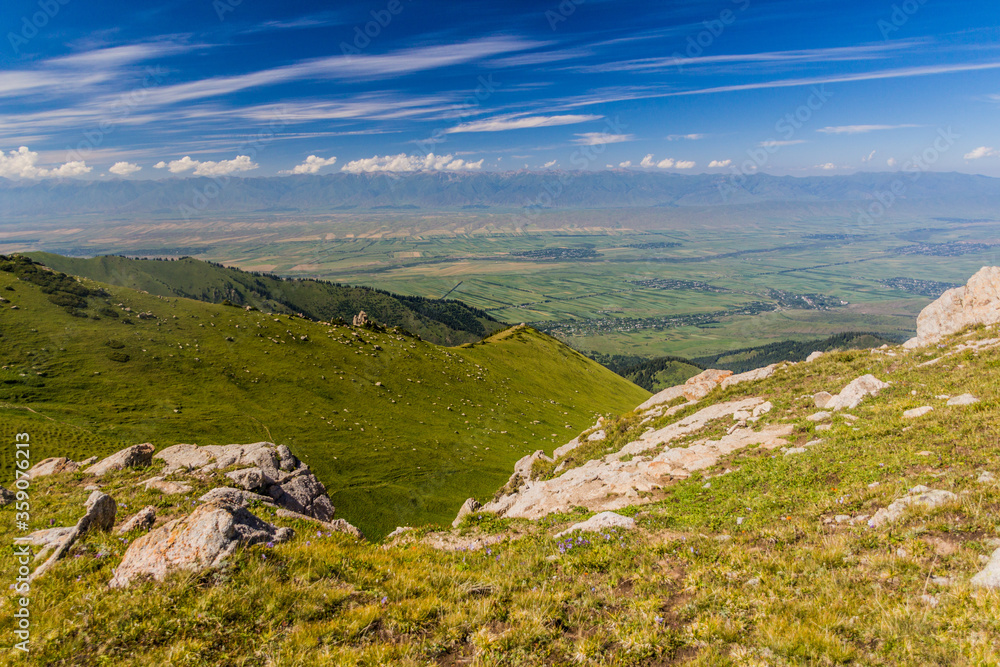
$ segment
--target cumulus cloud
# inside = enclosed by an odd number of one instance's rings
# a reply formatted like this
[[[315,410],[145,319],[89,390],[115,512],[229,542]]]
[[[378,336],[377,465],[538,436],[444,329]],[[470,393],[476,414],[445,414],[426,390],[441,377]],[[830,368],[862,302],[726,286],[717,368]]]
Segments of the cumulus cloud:
[[[109,172],[118,176],[127,177],[141,170],[143,168],[136,164],[124,161],[117,162],[109,168]]]
[[[982,146],[964,155],[964,159],[969,160],[974,160],[989,157],[996,157],[1000,156],[1000,151],[997,151],[995,148],[991,147]]]
[[[90,172],[93,168],[87,166],[84,161],[71,161],[51,169],[36,166],[40,155],[36,152],[30,151],[27,146],[22,146],[5,154],[0,150],[0,177],[15,178],[31,178],[70,177],[79,176]]]
[[[601,132],[592,132],[588,133],[576,134],[576,138],[573,143],[580,145],[595,146],[632,141],[635,137],[630,134],[612,134]]]
[[[557,160],[551,160],[543,165],[543,168],[549,168],[554,166],[557,164]]]
[[[658,161],[654,159],[652,154],[647,154],[643,159],[639,165],[645,168],[652,168],[667,169],[671,168],[684,169],[690,169],[695,166],[695,162],[691,161],[677,160],[673,158],[668,158]]]
[[[709,168],[726,168],[732,164],[732,160],[728,159],[723,161],[716,160],[712,160],[709,165]]]
[[[296,165],[293,169],[280,171],[281,174],[316,174],[322,168],[326,166],[330,166],[336,163],[337,158],[333,157],[326,159],[320,158],[314,155],[310,155],[303,163]]]
[[[465,171],[481,169],[484,161],[470,162],[456,158],[452,155],[437,155],[430,153],[425,157],[401,153],[397,155],[377,156],[370,158],[351,161],[340,170],[344,172],[353,173],[438,171]]]
[[[647,154],[640,163],[640,166],[647,168],[656,166],[653,160],[653,154]]]
[[[491,132],[530,128],[546,127],[573,124],[602,119],[604,117],[599,115],[571,115],[541,116],[503,117],[465,123],[448,129],[445,133],[482,132]]]
[[[682,135],[678,134],[667,135],[666,139],[670,141],[683,140],[698,140],[702,139],[707,135],[703,134],[686,134]]]
[[[633,165],[631,161],[626,161],[619,163],[618,167],[623,168],[629,168]]]
[[[891,157],[887,159],[887,165],[890,167],[895,167],[897,164],[897,160],[893,157]]]
[[[820,169],[825,170],[833,170],[837,168],[835,164],[833,163],[826,163],[824,164],[817,165],[814,167]]]
[[[675,163],[675,168],[680,169],[690,169],[695,167],[696,163],[693,161],[680,161],[680,160]]]
[[[257,169],[259,165],[255,163],[247,155],[241,155],[231,160],[215,161],[202,161],[194,160],[187,156],[179,160],[173,160],[168,163],[162,161],[153,166],[158,169],[166,168],[172,173],[183,173],[191,170],[195,176],[220,176]]]

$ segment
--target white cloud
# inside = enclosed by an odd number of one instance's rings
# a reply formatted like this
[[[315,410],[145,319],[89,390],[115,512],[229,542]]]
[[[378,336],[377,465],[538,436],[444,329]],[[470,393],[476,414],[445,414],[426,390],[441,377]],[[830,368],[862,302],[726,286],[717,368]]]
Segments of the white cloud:
[[[856,134],[896,129],[921,127],[920,125],[908,124],[901,124],[897,125],[859,125],[837,126],[830,126],[818,129],[817,132],[828,134]]]
[[[574,135],[579,139],[575,139],[573,143],[580,145],[595,146],[632,141],[635,135],[627,134],[610,134],[602,132],[592,132]]]
[[[833,170],[837,168],[835,164],[833,163],[824,163],[826,164],[816,165],[815,168],[825,170]]]
[[[707,135],[703,134],[687,134],[681,135],[677,134],[673,134],[666,137],[668,141],[674,141],[683,139],[688,140],[698,140],[702,139]]]
[[[666,158],[656,164],[656,167],[662,169],[667,169],[673,167],[676,161],[672,158]]]
[[[896,166],[897,164],[897,160],[893,157],[891,157],[887,159],[887,165],[892,168]]]
[[[785,141],[771,140],[759,142],[758,146],[763,148],[776,147],[781,147],[795,145],[805,143],[805,140],[789,140]]]
[[[872,150],[870,154],[866,157],[862,157],[862,162],[869,162],[873,159],[876,154],[877,150]]]
[[[623,168],[629,168],[633,165],[631,161],[626,161],[619,163],[618,167]]]
[[[470,162],[456,158],[452,155],[436,155],[431,153],[424,157],[402,153],[394,156],[387,155],[383,157],[377,156],[370,158],[355,160],[342,167],[341,171],[351,173],[402,172],[429,171],[465,171],[481,169],[484,161]]]
[[[543,168],[549,168],[554,166],[557,164],[557,160],[553,160],[548,162],[543,165]]]
[[[125,161],[116,162],[116,163],[109,168],[109,172],[119,176],[126,177],[139,171],[143,168],[136,164]]]
[[[640,166],[647,168],[656,166],[653,160],[653,154],[647,154],[643,159],[640,164]]]
[[[709,168],[725,168],[731,165],[732,160],[728,159],[723,161],[716,160],[712,160],[709,165]]]
[[[336,163],[337,158],[333,157],[326,159],[320,158],[314,155],[310,155],[304,162],[296,166],[291,170],[285,170],[278,172],[282,174],[316,174],[322,168],[326,166],[330,166]]]
[[[445,133],[482,132],[492,132],[519,129],[556,126],[581,123],[600,119],[604,116],[596,115],[589,115],[569,114],[571,115],[513,117],[507,116],[461,124],[448,129]]]
[[[189,156],[166,163],[162,161],[153,166],[159,169],[166,168],[172,173],[181,173],[193,170],[193,174],[197,176],[219,176],[239,172],[249,171],[258,168],[259,164],[253,163],[249,156],[241,155],[231,160],[215,161],[204,161],[192,160]]]
[[[674,166],[678,169],[690,169],[695,167],[696,163],[693,161],[677,161]]]
[[[964,159],[969,160],[974,160],[989,157],[996,157],[1000,156],[1000,151],[998,151],[994,148],[990,147],[982,146],[964,155]]]
[[[30,151],[27,146],[22,146],[5,154],[0,150],[0,177],[15,178],[31,178],[70,177],[79,176],[90,172],[93,168],[87,166],[84,161],[71,161],[52,169],[37,166],[39,156],[37,152]]]

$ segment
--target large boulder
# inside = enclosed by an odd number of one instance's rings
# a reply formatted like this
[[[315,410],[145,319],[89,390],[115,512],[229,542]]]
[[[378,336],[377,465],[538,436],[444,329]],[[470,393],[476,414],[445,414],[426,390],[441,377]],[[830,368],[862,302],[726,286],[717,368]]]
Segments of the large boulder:
[[[193,444],[178,444],[166,448],[155,454],[153,458],[163,460],[166,464],[163,470],[164,475],[179,471],[188,471],[205,466],[213,460],[213,455],[203,448]]]
[[[137,512],[119,526],[116,532],[120,535],[136,530],[148,530],[154,525],[156,509],[154,506],[146,506]]]
[[[280,506],[293,511],[308,515],[323,521],[332,521],[335,510],[323,485],[312,473],[305,469],[303,473],[289,475],[290,479],[287,478],[267,488],[268,495]]]
[[[908,349],[935,343],[945,336],[960,332],[967,327],[983,324],[989,325],[1000,322],[1000,267],[983,267],[980,271],[973,275],[965,286],[948,290],[938,299],[922,310],[917,320],[917,336],[904,344]]]
[[[468,498],[462,506],[452,524],[453,527],[458,527],[464,518],[464,517],[477,511],[483,507],[475,498]]]
[[[627,530],[634,528],[635,524],[634,519],[620,515],[614,512],[607,511],[599,513],[587,520],[573,525],[567,529],[555,535],[558,538],[576,531],[585,532],[600,532],[616,528],[621,528]]]
[[[28,478],[36,478],[50,475],[76,471],[80,466],[80,464],[72,461],[66,457],[51,457],[42,460],[35,464],[27,473]]]
[[[834,410],[853,409],[857,407],[866,396],[875,396],[890,385],[877,379],[872,374],[867,374],[856,379],[843,388],[839,394],[826,402],[824,409],[828,411]]]
[[[1000,547],[993,552],[993,553],[985,568],[971,579],[970,583],[975,586],[984,587],[994,589],[1000,589]]]
[[[108,473],[130,467],[145,467],[151,465],[152,455],[155,449],[153,445],[148,443],[131,446],[119,451],[91,466],[83,472],[97,476],[102,476]]]
[[[918,485],[910,490],[908,494],[898,499],[885,508],[878,510],[869,523],[875,527],[899,520],[903,515],[907,508],[911,506],[920,507],[927,509],[931,509],[947,503],[957,501],[958,497],[953,493],[945,490],[934,490],[922,485]]]
[[[290,539],[294,532],[287,528],[278,528],[258,518],[243,508],[220,502],[203,504],[186,517],[172,521],[137,539],[130,545],[109,584],[113,588],[123,588],[138,580],[150,578],[161,582],[170,572],[182,570],[199,570],[218,567],[241,546],[272,542],[277,543]]]

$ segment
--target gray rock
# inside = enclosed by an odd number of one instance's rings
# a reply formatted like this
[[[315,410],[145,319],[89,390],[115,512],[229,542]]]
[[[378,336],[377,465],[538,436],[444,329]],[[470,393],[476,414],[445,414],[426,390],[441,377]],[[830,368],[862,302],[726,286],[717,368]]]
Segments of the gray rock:
[[[246,507],[252,502],[256,502],[271,506],[276,506],[270,497],[239,489],[227,487],[220,487],[211,490],[200,497],[199,501],[207,503],[212,502],[224,502],[235,506]]]
[[[805,361],[810,362],[814,361],[824,355],[824,352],[820,351],[814,351],[808,355]]]
[[[831,399],[824,408],[830,410],[855,409],[866,396],[875,396],[890,385],[877,379],[872,374],[867,374],[856,379],[843,388],[839,394]]]
[[[911,505],[930,509],[946,503],[955,501],[959,498],[952,492],[941,490],[933,490],[921,485],[910,490],[909,494],[893,502],[886,508],[878,510],[871,520],[870,524],[876,527],[895,521],[901,518],[906,509]]]
[[[452,527],[458,527],[464,517],[481,509],[482,505],[475,498],[468,498],[461,507],[456,517],[452,523]]]
[[[273,485],[267,489],[267,493],[278,504],[287,509],[312,516],[323,521],[331,521],[335,510],[326,493],[325,487],[312,473],[298,475],[293,478],[278,485]]]
[[[985,267],[970,278],[967,285],[944,292],[941,297],[922,310],[917,320],[917,336],[903,345],[908,348],[915,348],[937,342],[945,336],[959,332],[967,327],[982,324],[994,324],[1000,321],[1000,267]]]
[[[187,484],[174,481],[165,480],[161,477],[155,477],[141,483],[148,490],[155,490],[165,495],[177,495],[191,492],[193,487]]]
[[[119,535],[127,533],[136,530],[142,530],[147,531],[154,525],[156,509],[154,506],[146,506],[122,523],[116,531]]]
[[[950,398],[947,402],[947,406],[963,406],[978,403],[980,399],[977,398],[971,394],[966,393],[961,395]]]
[[[977,477],[977,482],[982,483],[991,483],[995,482],[995,477],[992,472],[988,471],[984,471]]]
[[[186,517],[172,521],[135,540],[129,547],[109,584],[110,588],[125,588],[135,581],[150,578],[161,582],[170,572],[185,570],[197,571],[218,567],[241,546],[269,542],[278,543],[290,539],[294,533],[289,528],[278,528],[256,517],[244,508],[221,502],[212,502],[199,507]]]
[[[806,419],[809,421],[818,422],[827,420],[832,417],[832,413],[825,411],[821,411],[808,416]]]
[[[256,467],[252,467],[229,472],[226,476],[242,488],[248,490],[256,490],[273,480],[266,477],[261,469]]]
[[[612,528],[621,528],[629,530],[635,527],[634,519],[620,515],[614,512],[606,511],[598,514],[585,521],[573,525],[567,529],[555,535],[556,539],[575,531],[588,532],[598,532]]]
[[[284,445],[280,445],[277,449],[277,453],[279,460],[279,465],[282,471],[291,471],[298,467],[299,463],[298,459],[294,456],[288,447]]]
[[[933,407],[929,406],[924,406],[904,411],[902,416],[906,419],[911,419],[920,417],[925,415],[933,411]]]
[[[27,473],[28,478],[35,478],[67,472],[74,472],[80,467],[81,463],[76,463],[65,457],[50,457],[36,463]]]
[[[148,443],[131,446],[117,452],[86,469],[85,473],[99,476],[128,467],[145,467],[151,465],[152,455],[155,449],[153,445]]]
[[[212,461],[214,457],[206,449],[193,444],[178,444],[166,448],[155,454],[153,458],[163,460],[166,464],[163,470],[164,475],[179,471],[187,471],[203,467]]]
[[[1000,589],[1000,547],[994,551],[985,568],[973,577],[970,582],[973,586],[982,587],[993,589]]]
[[[361,531],[357,528],[343,519],[338,519],[328,522],[322,521],[313,517],[282,508],[275,510],[278,517],[293,519],[311,522],[316,524],[330,532],[340,532],[349,534],[361,539],[365,539]]]
[[[785,456],[801,454],[807,451],[804,447],[796,447],[787,449],[784,453]]]
[[[822,409],[826,407],[834,397],[829,392],[823,391],[814,395],[813,398],[814,403],[817,408]]]
[[[58,534],[59,543],[49,543],[56,548],[50,557],[30,575],[29,579],[33,580],[43,574],[67,553],[69,549],[80,536],[92,530],[109,531],[114,524],[117,506],[113,498],[99,491],[93,491],[85,503],[86,512],[72,529],[58,529],[51,531],[50,535],[54,536]]]

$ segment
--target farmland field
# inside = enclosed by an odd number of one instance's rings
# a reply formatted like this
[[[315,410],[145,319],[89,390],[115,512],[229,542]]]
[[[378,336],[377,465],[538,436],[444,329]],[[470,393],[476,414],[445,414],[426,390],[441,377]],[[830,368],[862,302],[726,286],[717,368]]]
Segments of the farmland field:
[[[156,220],[147,223],[87,221],[6,232],[0,227],[0,252],[36,249],[75,255],[118,253],[130,255],[192,256],[255,271],[373,286],[398,293],[461,300],[505,322],[528,322],[582,350],[606,353],[701,355],[783,339],[808,339],[851,330],[868,330],[899,337],[912,334],[915,314],[942,290],[959,283],[985,264],[996,263],[1000,222],[988,216],[961,220],[942,216],[944,212],[901,207],[873,225],[859,226],[849,204],[768,205],[705,209],[626,209],[541,212],[529,220],[512,211],[379,211],[322,215],[266,214],[200,221]]]

